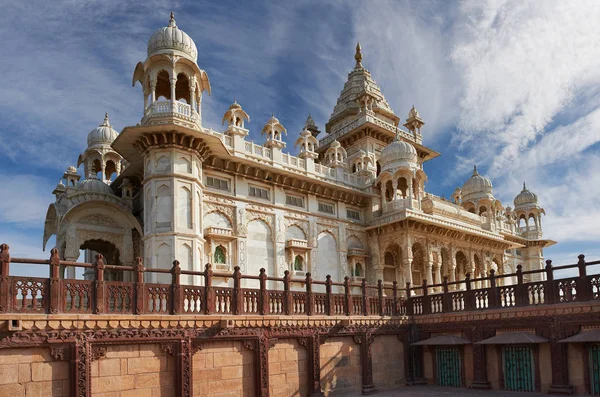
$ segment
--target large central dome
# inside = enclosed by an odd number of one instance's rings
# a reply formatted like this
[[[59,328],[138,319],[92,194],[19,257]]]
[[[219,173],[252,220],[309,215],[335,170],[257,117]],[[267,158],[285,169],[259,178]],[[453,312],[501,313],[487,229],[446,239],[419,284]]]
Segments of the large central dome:
[[[192,59],[195,62],[197,62],[197,49],[195,44],[188,34],[178,28],[175,21],[173,12],[171,14],[169,24],[168,26],[158,29],[150,38],[148,42],[148,56],[166,53],[173,53],[173,51],[179,52],[180,54]]]

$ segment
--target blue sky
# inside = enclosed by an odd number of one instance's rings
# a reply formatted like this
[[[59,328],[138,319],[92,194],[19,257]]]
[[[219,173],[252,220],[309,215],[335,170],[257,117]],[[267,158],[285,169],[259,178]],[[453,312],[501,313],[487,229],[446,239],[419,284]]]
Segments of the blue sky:
[[[339,1],[251,2],[69,0],[4,1],[0,21],[3,55],[0,59],[0,175],[3,197],[0,201],[0,242],[10,243],[12,256],[47,257],[50,253],[41,251],[43,223],[47,205],[55,198],[50,194],[66,167],[74,164],[85,147],[87,133],[101,122],[106,111],[117,131],[141,120],[143,101],[140,86],[131,87],[134,66],[145,58],[147,41],[153,31],[167,24],[170,10],[174,10],[178,26],[194,39],[199,51],[198,64],[210,77],[213,95],[203,97],[204,124],[219,131],[222,115],[235,98],[251,116],[251,138],[261,144],[260,130],[273,112],[287,129],[289,151],[310,112],[322,131],[351,68],[357,40],[363,45],[363,65],[370,70],[396,114],[404,119],[414,103],[426,123],[423,131],[424,143],[443,154],[426,165],[428,191],[447,197],[470,176],[473,164],[494,182],[494,195],[510,206],[524,179],[548,213],[543,222],[545,236],[560,242],[545,252],[557,264],[576,261],[576,254],[584,252],[588,258],[600,259],[600,144],[600,1],[559,1]]]

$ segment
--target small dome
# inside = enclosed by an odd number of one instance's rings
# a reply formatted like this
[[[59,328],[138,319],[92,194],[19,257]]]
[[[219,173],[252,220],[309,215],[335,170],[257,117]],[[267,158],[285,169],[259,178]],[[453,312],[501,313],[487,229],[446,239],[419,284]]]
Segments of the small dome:
[[[383,171],[387,168],[393,168],[394,165],[399,166],[405,165],[406,166],[416,166],[418,157],[417,152],[413,145],[399,138],[399,135],[396,135],[396,138],[382,150],[379,162],[380,162]]]
[[[340,141],[334,140],[331,144],[331,146],[329,147],[336,148],[337,148],[341,146],[342,145],[338,142]]]
[[[195,63],[197,60],[197,48],[194,42],[188,34],[178,28],[175,21],[173,12],[171,12],[169,26],[158,29],[150,38],[148,42],[148,55],[149,57],[156,54],[169,53],[174,50],[182,53],[193,60]]]
[[[93,130],[89,132],[87,139],[88,147],[96,145],[111,145],[118,135],[117,131],[113,129],[110,125],[107,112],[106,114],[103,123]]]
[[[90,175],[87,179],[82,180],[77,186],[79,191],[86,192],[91,192],[102,193],[112,195],[114,195],[114,193],[110,187],[110,186],[98,179],[94,175]]]
[[[409,112],[408,117],[409,119],[414,118],[418,118],[420,117],[418,112],[414,106],[414,104]]]
[[[236,109],[241,109],[241,105],[237,103],[237,102],[234,98],[234,102],[230,105],[229,109],[231,110]]]
[[[481,175],[477,171],[476,166],[474,166],[474,170],[472,175],[463,185],[462,190],[463,200],[468,200],[472,198],[477,198],[477,196],[485,196],[492,195],[493,187],[492,182],[487,178]]]
[[[76,167],[71,165],[67,168],[66,173],[75,174],[77,173],[77,171]]]
[[[515,207],[522,207],[528,205],[537,205],[538,199],[537,195],[527,190],[525,183],[523,183],[523,190],[515,197],[514,202]]]

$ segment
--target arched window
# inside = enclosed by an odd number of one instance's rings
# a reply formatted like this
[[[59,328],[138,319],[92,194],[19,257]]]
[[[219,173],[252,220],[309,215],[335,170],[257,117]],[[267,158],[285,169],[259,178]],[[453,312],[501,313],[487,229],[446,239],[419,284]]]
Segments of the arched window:
[[[361,277],[363,274],[362,268],[362,264],[360,263],[356,263],[355,265],[354,272],[353,276],[356,277]]]
[[[167,100],[171,100],[170,78],[169,73],[161,69],[157,76],[157,82],[155,90],[157,100],[163,97]]]
[[[177,74],[176,88],[175,86],[176,98],[178,100],[182,100],[186,103],[191,103],[190,92],[190,86],[188,77],[182,73]]]
[[[376,176],[380,176],[379,175],[381,171],[381,166],[378,160],[376,163]]]
[[[356,164],[353,164],[352,167],[352,173],[355,173],[357,171]]]
[[[302,256],[298,255],[297,255],[294,260],[294,271],[303,271],[303,263],[304,261]]]
[[[220,245],[215,248],[214,257],[214,262],[217,264],[225,264],[226,262],[225,249]]]

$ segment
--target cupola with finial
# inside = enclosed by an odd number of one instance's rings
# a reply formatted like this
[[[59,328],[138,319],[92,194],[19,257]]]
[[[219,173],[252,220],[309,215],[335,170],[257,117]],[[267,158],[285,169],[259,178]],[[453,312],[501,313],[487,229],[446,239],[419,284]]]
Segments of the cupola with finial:
[[[311,115],[312,114],[309,114],[306,120],[304,128],[310,132],[315,138],[319,135],[321,131],[318,128],[316,124]]]
[[[250,117],[242,108],[240,104],[239,105],[235,99],[233,103],[225,113],[222,120],[222,124],[225,124],[227,121],[228,127],[225,133],[229,135],[236,135],[247,136],[249,132],[245,127],[244,124],[245,121],[250,121]]]
[[[421,119],[419,114],[417,110],[413,105],[409,112],[408,117],[404,125],[409,131],[415,135],[421,135],[421,128],[426,123]]]
[[[318,158],[318,155],[315,151],[319,144],[318,141],[312,133],[306,128],[301,132],[299,137],[296,141],[294,147],[300,146],[300,152],[298,156],[299,157],[304,159],[309,158],[314,159]]]
[[[141,125],[172,124],[177,124],[196,129],[201,128],[201,109],[202,93],[207,90],[210,95],[211,91],[210,83],[206,72],[197,66],[197,49],[193,40],[176,25],[174,14],[171,13],[168,25],[155,31],[148,41],[148,54],[146,60],[137,64],[133,75],[132,85],[139,81],[143,87],[144,109],[144,116],[141,121]]]
[[[101,182],[109,182],[113,180],[113,176],[118,176],[121,172],[121,164],[122,156],[113,149],[112,144],[119,135],[112,127],[109,122],[108,113],[106,113],[102,124],[89,132],[87,139],[88,146],[85,152],[80,155],[78,159],[77,166],[84,165],[84,174],[86,175],[101,173]]]
[[[272,113],[272,117],[268,120],[267,124],[263,127],[261,135],[267,135],[267,140],[263,146],[273,148],[271,147],[282,149],[287,145],[283,140],[283,134],[287,134],[287,131],[275,116]]]

